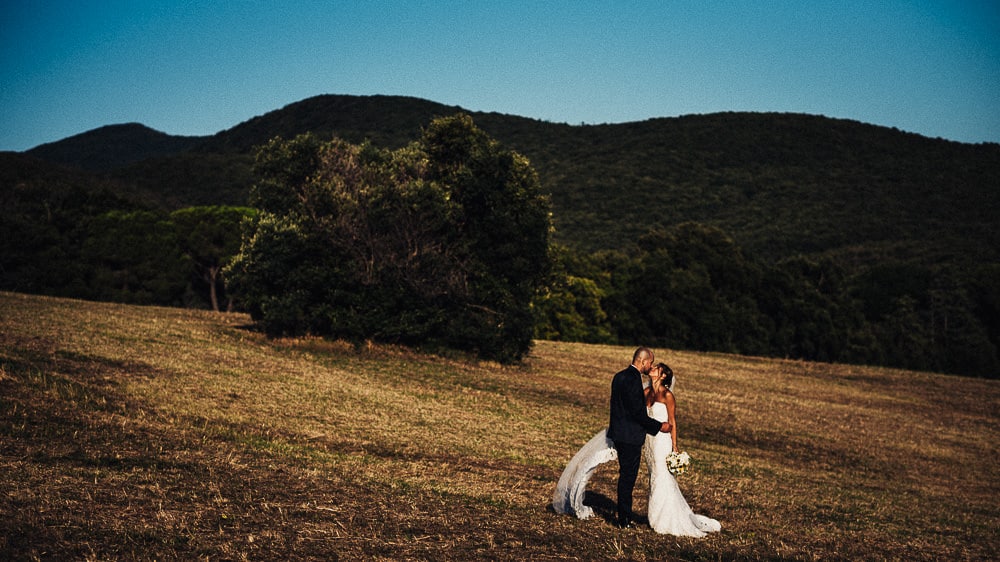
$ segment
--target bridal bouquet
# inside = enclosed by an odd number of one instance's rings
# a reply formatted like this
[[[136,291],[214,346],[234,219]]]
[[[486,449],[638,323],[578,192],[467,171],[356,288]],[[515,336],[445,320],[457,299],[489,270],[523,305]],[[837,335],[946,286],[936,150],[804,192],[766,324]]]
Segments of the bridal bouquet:
[[[666,461],[667,467],[670,473],[674,475],[679,475],[684,473],[688,468],[690,464],[690,456],[685,452],[675,453],[677,452],[672,452],[666,456]]]

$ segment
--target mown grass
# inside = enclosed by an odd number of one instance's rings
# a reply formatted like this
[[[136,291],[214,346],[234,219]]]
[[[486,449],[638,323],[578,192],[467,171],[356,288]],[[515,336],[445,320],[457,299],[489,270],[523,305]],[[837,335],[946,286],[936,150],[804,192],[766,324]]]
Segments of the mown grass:
[[[658,350],[677,372],[681,446],[694,456],[694,469],[682,477],[681,487],[693,509],[721,520],[724,532],[699,540],[657,535],[647,528],[619,532],[606,521],[613,509],[615,466],[602,467],[592,481],[590,499],[600,517],[586,522],[555,514],[548,505],[560,471],[579,446],[605,425],[609,377],[630,360],[631,348],[540,342],[523,366],[509,367],[376,345],[361,349],[313,338],[269,340],[247,326],[247,317],[185,310],[124,306],[0,293],[0,559],[186,559],[559,560],[992,559],[1000,549],[998,452],[1000,388],[998,382],[901,371]],[[636,492],[636,510],[645,510],[643,480]]]

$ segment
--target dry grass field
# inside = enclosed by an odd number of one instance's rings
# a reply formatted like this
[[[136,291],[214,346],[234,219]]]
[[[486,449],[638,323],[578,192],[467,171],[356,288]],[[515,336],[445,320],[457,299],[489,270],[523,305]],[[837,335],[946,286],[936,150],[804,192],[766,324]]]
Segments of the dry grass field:
[[[269,340],[247,326],[247,317],[177,309],[134,307],[0,293],[0,559],[371,560],[987,560],[1000,551],[1000,382],[882,369],[656,350],[676,371],[680,443],[693,457],[692,470],[679,478],[691,507],[722,521],[723,532],[700,540],[659,535],[646,528],[619,531],[607,521],[613,509],[616,466],[603,465],[593,479],[589,498],[600,517],[585,521],[553,513],[548,503],[562,468],[576,450],[605,425],[610,377],[630,361],[632,348],[539,342],[524,366],[508,367],[381,346],[361,348],[315,339]],[[641,479],[636,491],[636,511],[644,512],[646,483]]]

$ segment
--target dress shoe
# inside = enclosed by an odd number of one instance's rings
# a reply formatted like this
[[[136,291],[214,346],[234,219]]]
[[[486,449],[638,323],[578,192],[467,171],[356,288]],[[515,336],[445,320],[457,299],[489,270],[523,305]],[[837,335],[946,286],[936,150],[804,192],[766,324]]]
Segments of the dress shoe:
[[[622,529],[633,529],[637,526],[631,521],[627,519],[621,520],[623,519],[617,519],[614,524],[617,528]]]

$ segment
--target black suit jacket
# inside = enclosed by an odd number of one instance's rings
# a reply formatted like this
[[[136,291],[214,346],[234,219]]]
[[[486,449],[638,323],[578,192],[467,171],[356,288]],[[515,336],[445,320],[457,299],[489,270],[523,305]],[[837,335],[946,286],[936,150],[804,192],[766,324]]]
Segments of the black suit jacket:
[[[610,404],[610,419],[607,434],[610,439],[630,444],[639,445],[644,443],[646,434],[654,435],[660,431],[661,423],[647,414],[640,371],[632,365],[617,373],[612,380]]]

